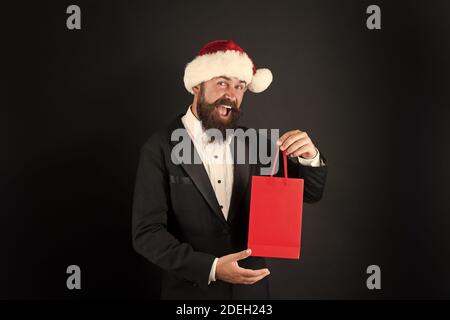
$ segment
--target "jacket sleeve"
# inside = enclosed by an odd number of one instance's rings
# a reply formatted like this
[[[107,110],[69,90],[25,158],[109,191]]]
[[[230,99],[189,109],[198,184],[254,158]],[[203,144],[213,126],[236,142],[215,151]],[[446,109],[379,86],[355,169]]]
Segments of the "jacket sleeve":
[[[196,251],[187,243],[181,242],[167,230],[168,215],[170,200],[168,174],[166,169],[164,153],[161,145],[163,141],[158,134],[154,134],[141,149],[133,200],[132,219],[132,228],[133,246],[136,251],[151,262],[163,269],[200,286],[206,288],[208,284],[209,276],[215,257],[209,254]]]
[[[323,164],[319,167],[304,166],[300,164],[297,158],[288,158],[288,176],[296,178],[304,178],[304,202],[308,203],[312,203],[320,201],[323,195],[324,190],[326,182],[328,168],[325,163],[326,161],[321,152],[320,157]]]

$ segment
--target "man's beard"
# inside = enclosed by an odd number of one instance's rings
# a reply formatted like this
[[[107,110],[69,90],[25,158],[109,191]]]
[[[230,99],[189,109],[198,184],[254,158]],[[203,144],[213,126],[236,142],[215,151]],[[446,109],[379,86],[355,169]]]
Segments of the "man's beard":
[[[210,104],[205,101],[204,93],[202,85],[200,89],[199,100],[197,103],[197,112],[199,119],[202,123],[203,128],[208,135],[208,129],[216,129],[220,131],[222,135],[223,140],[227,139],[226,138],[226,129],[234,129],[237,127],[238,121],[242,114],[242,112],[237,108],[236,104],[230,100],[225,98],[221,98]],[[222,105],[227,105],[232,107],[229,112],[228,119],[222,120],[218,114],[217,115],[216,107]]]

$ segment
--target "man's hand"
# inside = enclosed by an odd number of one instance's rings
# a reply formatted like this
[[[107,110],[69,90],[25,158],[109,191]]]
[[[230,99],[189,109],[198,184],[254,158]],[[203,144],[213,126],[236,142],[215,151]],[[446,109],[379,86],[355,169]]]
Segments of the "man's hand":
[[[219,258],[216,267],[216,279],[220,280],[234,284],[253,284],[262,279],[266,276],[270,274],[269,269],[263,269],[255,270],[242,268],[238,265],[237,261],[244,259],[251,255],[251,250],[249,249],[236,253],[227,255]]]
[[[299,130],[293,130],[287,132],[280,137],[278,141],[279,146],[282,151],[287,150],[286,153],[289,156],[294,157],[299,156],[305,159],[313,159],[317,154],[317,150],[309,137],[306,132],[303,132]]]

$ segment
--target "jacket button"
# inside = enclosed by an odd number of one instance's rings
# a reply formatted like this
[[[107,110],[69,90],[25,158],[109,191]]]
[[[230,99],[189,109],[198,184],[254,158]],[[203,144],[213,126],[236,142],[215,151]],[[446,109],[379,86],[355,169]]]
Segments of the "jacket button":
[[[199,285],[197,283],[193,283],[192,285],[193,287],[197,287]]]

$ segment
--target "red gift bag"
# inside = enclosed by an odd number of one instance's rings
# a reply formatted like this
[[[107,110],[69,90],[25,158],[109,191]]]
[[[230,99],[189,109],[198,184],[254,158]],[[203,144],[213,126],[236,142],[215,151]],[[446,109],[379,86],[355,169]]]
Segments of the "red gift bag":
[[[303,179],[287,178],[287,166],[286,151],[283,152],[284,168],[284,178],[273,177],[274,170],[278,159],[278,151],[276,154],[271,176],[252,176],[252,182],[248,240],[248,246],[252,251],[252,256],[299,259],[300,255],[301,226],[302,220],[303,189],[304,183]]]

